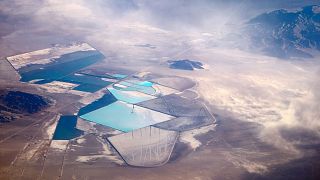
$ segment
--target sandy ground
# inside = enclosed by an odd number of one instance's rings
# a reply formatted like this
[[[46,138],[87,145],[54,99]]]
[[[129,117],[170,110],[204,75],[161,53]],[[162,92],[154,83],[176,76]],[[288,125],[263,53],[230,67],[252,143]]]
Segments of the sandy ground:
[[[184,132],[183,131],[180,135],[180,141],[186,143],[191,146],[192,149],[195,150],[199,147],[201,146],[201,142],[195,138],[197,136],[208,133],[210,131],[214,131],[216,126],[216,124],[211,125],[207,126],[192,130]]]

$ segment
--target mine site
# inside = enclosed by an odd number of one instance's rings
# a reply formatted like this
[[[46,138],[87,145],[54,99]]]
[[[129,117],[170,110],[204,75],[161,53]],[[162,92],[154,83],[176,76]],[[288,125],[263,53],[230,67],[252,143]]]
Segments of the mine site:
[[[50,48],[34,51],[7,57],[5,64],[9,70],[7,76],[20,78],[16,90],[3,90],[2,95],[2,123],[9,123],[12,128],[8,132],[6,126],[2,126],[1,147],[7,149],[6,153],[1,155],[1,162],[6,162],[2,173],[6,172],[7,177],[26,178],[36,177],[40,178],[61,177],[68,172],[67,168],[78,165],[99,166],[106,163],[112,167],[128,166],[133,167],[147,168],[165,165],[173,156],[180,157],[180,152],[176,149],[179,143],[191,143],[189,148],[184,147],[186,151],[191,151],[202,144],[194,137],[214,129],[217,121],[214,115],[209,111],[194,88],[196,83],[188,78],[145,71],[134,71],[107,65],[97,69],[94,64],[103,62],[105,56],[88,44],[79,42],[66,45],[56,45]],[[166,68],[180,69],[184,70],[203,69],[202,63],[182,60],[181,61],[169,62]],[[18,151],[11,149],[10,145],[21,146]],[[10,161],[10,157],[14,157],[14,161]]]
[[[160,1],[124,0],[97,0],[93,1],[77,0],[64,1],[42,0],[23,1],[19,0],[0,1],[0,179],[7,180],[72,180],[110,179],[121,180],[196,180],[251,179],[255,180],[282,179],[320,179],[320,93],[320,79],[320,7],[318,1],[308,0],[251,1],[187,0]]]

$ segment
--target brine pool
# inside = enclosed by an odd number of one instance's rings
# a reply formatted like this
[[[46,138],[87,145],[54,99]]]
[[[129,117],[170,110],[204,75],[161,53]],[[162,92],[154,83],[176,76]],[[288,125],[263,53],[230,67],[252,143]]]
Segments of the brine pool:
[[[150,100],[155,98],[157,97],[153,96],[136,91],[129,91],[116,89],[112,87],[108,87],[110,88],[107,88],[113,95],[115,97],[119,100],[122,101],[132,104],[136,104],[145,101]]]
[[[128,80],[124,81],[122,81],[118,83],[118,86],[115,85],[114,87],[120,90],[125,91],[137,91],[146,94],[151,95],[155,95],[156,93],[156,89],[153,88],[153,83],[148,81],[129,80]]]
[[[21,77],[20,81],[24,82],[28,82],[33,80],[42,79],[43,79],[43,82],[38,82],[38,84],[46,83],[54,81],[59,79],[71,73],[100,61],[105,57],[102,54],[97,51],[93,53],[95,54],[90,53],[87,57],[85,53],[81,52],[77,52],[63,55],[54,62],[52,63],[41,65],[41,67],[37,67],[40,65],[32,65],[26,69],[27,68],[20,70],[19,68],[19,73]]]
[[[85,120],[125,132],[129,132],[141,128],[167,121],[176,118],[169,115],[136,105],[138,103],[156,98],[156,97],[147,93],[155,93],[153,87],[153,83],[148,81],[131,80],[121,81],[118,85],[120,86],[107,87],[108,91],[104,96],[88,105],[80,109],[77,116]],[[76,121],[75,117],[71,117],[63,116],[58,124],[54,139],[63,139],[77,136],[79,132],[74,128]],[[88,77],[70,75],[65,77],[66,80],[75,81],[80,79],[85,82],[89,81]],[[96,83],[100,86],[101,81]],[[62,135],[66,133],[66,136]]]
[[[109,105],[88,113],[81,116],[80,117],[86,120],[99,124],[113,128],[125,132],[129,132],[140,128],[145,127],[172,119],[175,117],[155,111],[135,105],[120,101],[117,101]]]
[[[71,115],[63,115],[65,116],[61,116],[56,127],[55,132],[53,136],[53,140],[69,140],[77,137],[83,134],[83,131],[79,130],[76,128],[77,120],[77,116]]]

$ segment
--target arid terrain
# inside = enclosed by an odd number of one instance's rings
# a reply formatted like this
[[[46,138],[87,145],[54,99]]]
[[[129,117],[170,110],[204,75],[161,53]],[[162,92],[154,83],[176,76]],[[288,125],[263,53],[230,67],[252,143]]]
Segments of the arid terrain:
[[[278,2],[262,1],[258,3],[251,1],[175,1],[147,2],[126,0],[120,3],[112,0],[83,1],[75,0],[68,2],[45,0],[21,1],[0,1],[0,179],[146,179],[150,180],[167,179],[195,180],[238,179],[320,179],[320,107],[319,20],[320,10],[318,1],[283,0]]]

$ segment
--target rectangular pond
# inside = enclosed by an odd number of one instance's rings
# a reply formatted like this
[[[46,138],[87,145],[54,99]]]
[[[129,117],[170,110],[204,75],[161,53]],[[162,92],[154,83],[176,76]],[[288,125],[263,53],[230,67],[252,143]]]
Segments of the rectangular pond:
[[[151,125],[169,120],[175,117],[169,115],[138,106],[119,101],[117,101],[109,105],[88,113],[81,116],[80,117],[86,120],[99,124],[113,128],[124,132],[128,132],[137,129]]]
[[[97,62],[103,59],[104,57],[102,54],[97,51],[94,51],[87,54],[87,55],[83,52],[75,52],[72,56],[68,54],[63,55],[59,58],[56,59],[55,62],[49,64],[39,65],[32,65],[21,70],[19,70],[21,77],[20,81],[27,82],[34,80],[44,80],[45,83],[54,81],[59,79],[81,69]],[[77,53],[81,53],[76,56]]]
[[[108,105],[117,101],[117,99],[109,92],[108,92],[99,99],[87,105],[79,110],[78,115],[79,116],[86,114],[90,112],[98,109]]]
[[[113,95],[115,97],[119,100],[122,101],[129,103],[134,104],[145,101],[156,98],[156,97],[146,94],[137,91],[133,91],[119,90],[112,87],[109,87],[108,89]]]
[[[61,81],[80,85],[72,89],[86,92],[95,92],[107,86],[112,83],[112,82],[104,80],[103,78],[96,77],[88,75],[80,74],[76,73],[72,73],[58,80]]]
[[[126,80],[118,83],[119,84],[123,87],[118,89],[120,89],[124,91],[136,91],[144,93],[150,95],[154,95],[156,94],[156,90],[157,89],[153,88],[153,83],[148,81],[130,80]]]
[[[61,116],[56,127],[53,137],[53,140],[69,140],[77,137],[83,134],[83,131],[76,129],[77,120],[77,116],[69,115],[65,115],[67,116]]]

